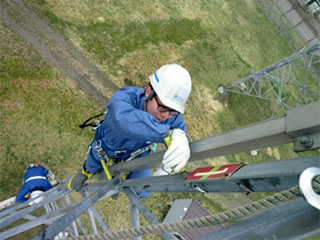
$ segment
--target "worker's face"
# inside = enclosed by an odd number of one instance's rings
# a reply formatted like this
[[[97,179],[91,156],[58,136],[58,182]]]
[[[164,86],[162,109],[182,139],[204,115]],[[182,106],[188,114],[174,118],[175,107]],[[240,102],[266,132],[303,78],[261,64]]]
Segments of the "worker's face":
[[[165,107],[169,109],[171,108],[166,107],[161,101],[157,95],[147,102],[147,112],[154,116],[159,122],[161,122],[172,117],[172,116],[169,111],[159,111],[164,107]],[[148,97],[152,91],[152,90],[150,86],[147,86],[146,89],[145,96]]]

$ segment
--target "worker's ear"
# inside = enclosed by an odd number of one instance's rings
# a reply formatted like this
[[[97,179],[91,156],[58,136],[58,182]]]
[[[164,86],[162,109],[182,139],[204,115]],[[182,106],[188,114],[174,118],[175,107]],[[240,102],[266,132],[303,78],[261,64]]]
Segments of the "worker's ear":
[[[145,89],[145,97],[144,95],[145,101],[147,101],[151,100],[154,95],[155,92],[154,91],[151,87],[152,86],[147,86]]]

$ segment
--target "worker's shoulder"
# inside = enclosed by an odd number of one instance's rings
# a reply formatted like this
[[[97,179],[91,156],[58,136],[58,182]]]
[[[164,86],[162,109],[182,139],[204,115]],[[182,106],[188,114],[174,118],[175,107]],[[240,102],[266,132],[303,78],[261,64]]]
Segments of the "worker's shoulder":
[[[142,93],[144,93],[145,89],[143,88],[132,86],[127,86],[126,87],[119,89],[117,92],[133,93],[135,93],[139,95]]]
[[[28,167],[26,171],[27,171],[27,173],[35,175],[46,175],[46,169],[41,166],[38,165],[34,165],[36,166]]]
[[[122,99],[128,99],[126,98],[135,99],[139,99],[143,97],[144,95],[145,89],[137,87],[129,86],[122,88],[115,92],[113,96],[113,100]]]

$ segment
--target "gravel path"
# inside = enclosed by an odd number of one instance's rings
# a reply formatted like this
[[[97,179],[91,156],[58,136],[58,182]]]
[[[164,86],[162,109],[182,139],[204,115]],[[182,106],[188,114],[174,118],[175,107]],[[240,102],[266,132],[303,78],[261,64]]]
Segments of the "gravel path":
[[[71,44],[60,34],[56,32],[47,24],[27,7],[21,0],[0,0],[0,17],[8,27],[20,35],[22,39],[28,42],[36,51],[36,52],[52,66],[69,78],[76,82],[77,85],[87,94],[96,99],[98,103],[105,105],[113,92],[118,89],[118,86],[109,79],[104,72],[100,70],[85,57],[76,47]]]

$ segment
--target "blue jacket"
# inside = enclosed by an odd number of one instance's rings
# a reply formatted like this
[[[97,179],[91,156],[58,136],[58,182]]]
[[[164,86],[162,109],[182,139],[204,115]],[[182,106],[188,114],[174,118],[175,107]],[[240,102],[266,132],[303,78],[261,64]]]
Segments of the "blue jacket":
[[[130,156],[130,152],[145,147],[151,143],[164,143],[163,137],[169,129],[179,128],[186,131],[186,125],[181,114],[179,114],[159,123],[156,118],[149,113],[144,111],[144,99],[145,89],[134,87],[127,87],[116,91],[107,105],[108,111],[103,122],[96,132],[95,140],[101,140],[103,149],[107,152],[109,157],[126,158]],[[115,151],[121,151],[121,153],[116,154]]]
[[[45,169],[43,167],[39,166],[33,166],[35,167],[30,167],[25,171],[24,176],[24,180],[22,188],[21,188],[16,197],[16,201],[19,202],[24,202],[28,200],[29,199],[24,196],[31,192],[37,190],[46,191],[50,189],[52,187],[50,183],[47,178],[47,174]]]

